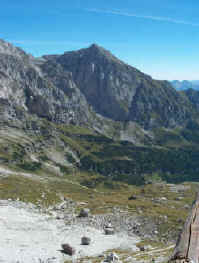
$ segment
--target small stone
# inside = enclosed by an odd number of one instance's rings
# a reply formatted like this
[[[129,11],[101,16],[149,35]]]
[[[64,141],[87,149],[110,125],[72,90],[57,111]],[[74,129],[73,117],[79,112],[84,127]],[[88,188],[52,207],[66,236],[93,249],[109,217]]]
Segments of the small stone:
[[[119,261],[119,258],[117,254],[115,253],[111,253],[108,255],[107,256],[104,261],[105,262],[114,262]]]
[[[136,200],[138,198],[134,195],[132,195],[127,199],[130,200]]]
[[[185,209],[189,209],[190,207],[187,203],[184,207]]]
[[[144,246],[140,246],[139,250],[140,248],[140,251],[145,251],[145,247]]]
[[[71,256],[75,254],[75,249],[68,244],[62,244],[63,253],[67,254]]]
[[[105,224],[105,228],[112,228],[112,225],[110,221],[106,226]]]
[[[82,245],[90,245],[91,241],[91,238],[87,237],[83,236],[85,237],[82,237],[81,242]]]
[[[79,202],[78,205],[83,206],[87,205],[89,203],[85,202]]]
[[[57,214],[56,217],[57,220],[63,220],[64,219],[64,215],[62,214]]]
[[[85,208],[81,209],[81,210],[79,214],[79,217],[88,217],[90,212],[90,210],[86,208]]]
[[[114,229],[111,227],[107,227],[103,230],[105,231],[105,235],[114,235]]]
[[[165,197],[161,197],[160,200],[163,201],[167,201],[167,198]]]
[[[175,200],[178,201],[182,200],[184,198],[182,197],[176,197]]]

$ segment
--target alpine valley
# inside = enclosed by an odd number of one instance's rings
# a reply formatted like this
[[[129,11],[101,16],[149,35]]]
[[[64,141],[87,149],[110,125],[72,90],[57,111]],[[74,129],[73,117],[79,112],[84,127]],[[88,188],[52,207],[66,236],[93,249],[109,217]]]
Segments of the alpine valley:
[[[50,167],[60,174],[73,169],[90,174],[95,173],[99,175],[100,180],[92,179],[92,175],[87,178],[88,184],[94,185],[102,181],[121,181],[133,184],[142,184],[157,177],[169,182],[178,182],[190,180],[198,181],[199,171],[198,165],[199,151],[199,125],[198,121],[199,107],[199,91],[189,90],[177,92],[167,81],[158,81],[119,60],[108,51],[94,44],[89,47],[76,51],[66,52],[62,55],[45,55],[40,58],[35,58],[22,50],[2,40],[0,40],[0,89],[1,141],[0,156],[2,165],[26,171],[44,171]]]
[[[0,201],[2,238],[0,240],[0,261],[6,262],[72,262],[70,261],[59,261],[61,242],[68,242],[84,253],[85,260],[76,262],[102,262],[100,257],[90,258],[104,252],[116,251],[124,262],[151,262],[151,257],[160,258],[158,262],[164,262],[170,253],[175,241],[198,190],[199,174],[199,91],[193,89],[177,90],[168,82],[155,80],[131,66],[124,63],[105,49],[95,44],[77,51],[66,52],[61,55],[45,55],[37,59],[22,50],[0,39]],[[80,245],[80,239],[86,232],[92,240],[89,248]],[[104,237],[104,228],[107,224],[111,233],[121,233],[126,236],[111,235],[110,239]],[[82,207],[88,209],[83,211],[87,218],[80,219]],[[52,215],[55,221],[49,221],[46,215]],[[124,245],[122,250],[118,248],[118,242]],[[85,226],[93,228],[85,232]],[[16,256],[12,251],[15,246]]]

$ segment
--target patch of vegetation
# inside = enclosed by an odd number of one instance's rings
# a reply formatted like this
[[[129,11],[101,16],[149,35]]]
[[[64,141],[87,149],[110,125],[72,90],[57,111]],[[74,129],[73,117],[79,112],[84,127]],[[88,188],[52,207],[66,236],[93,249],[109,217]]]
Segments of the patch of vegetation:
[[[2,178],[0,180],[0,199],[11,199],[15,200],[18,199],[25,202],[30,202],[34,204],[42,203],[41,204],[41,205],[48,206],[56,203],[60,201],[60,199],[56,193],[57,192],[51,192],[46,185],[36,180],[13,175],[8,177]]]
[[[49,157],[48,159],[47,155],[43,154],[39,156],[39,160],[43,162],[49,161]]]
[[[40,169],[41,169],[42,165],[42,163],[38,162],[28,162],[24,161],[23,163],[19,163],[18,166],[22,169],[28,171],[34,172]]]
[[[66,135],[92,135],[95,133],[92,130],[82,126],[68,125],[60,125],[56,127],[58,128],[58,129]]]

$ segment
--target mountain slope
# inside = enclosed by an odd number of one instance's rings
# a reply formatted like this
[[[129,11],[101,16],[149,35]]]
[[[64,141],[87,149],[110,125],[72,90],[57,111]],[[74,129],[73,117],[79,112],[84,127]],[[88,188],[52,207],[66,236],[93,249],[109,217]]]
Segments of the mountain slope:
[[[31,114],[35,114],[39,117],[43,117],[55,122],[68,123],[74,119],[76,124],[85,123],[93,119],[90,113],[89,107],[84,97],[74,83],[69,72],[63,72],[62,77],[59,81],[55,80],[60,78],[58,74],[53,80],[51,76],[52,66],[54,72],[59,65],[50,65],[48,62],[48,67],[45,64],[42,60],[40,63],[35,59],[27,55],[20,50],[16,49],[8,44],[8,50],[5,42],[1,41],[0,44],[0,98],[8,103],[12,103],[12,107],[16,107]],[[45,75],[45,69],[48,68],[49,79]],[[37,66],[43,64],[44,72]],[[11,117],[15,115],[17,115],[14,112]]]
[[[116,121],[134,121],[138,123],[145,129],[150,129],[157,126],[174,127],[181,124],[190,118],[193,112],[191,104],[188,99],[173,89],[168,82],[154,80],[149,76],[126,64],[115,57],[103,48],[94,44],[88,48],[77,51],[67,52],[59,56],[44,56],[49,62],[53,61],[57,64],[61,65],[65,70],[71,72],[74,81],[77,86],[84,95],[89,103],[95,111],[105,117],[111,118]]]

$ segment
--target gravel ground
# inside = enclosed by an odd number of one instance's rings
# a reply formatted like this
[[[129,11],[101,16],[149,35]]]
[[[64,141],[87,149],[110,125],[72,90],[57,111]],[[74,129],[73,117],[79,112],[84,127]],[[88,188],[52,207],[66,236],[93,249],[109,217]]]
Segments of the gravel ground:
[[[80,223],[66,225],[63,220],[57,220],[48,215],[39,212],[34,205],[23,203],[19,201],[0,201],[0,263],[37,263],[41,262],[56,263],[61,263],[70,258],[69,256],[64,255],[60,252],[61,244],[68,243],[76,249],[76,254],[73,258],[88,256],[95,256],[101,254],[106,250],[119,248],[126,249],[137,250],[135,244],[139,242],[139,238],[135,236],[128,237],[126,233],[122,232],[116,234],[112,236],[105,236],[102,230]],[[87,236],[91,238],[91,244],[88,246],[81,246],[81,236]]]

